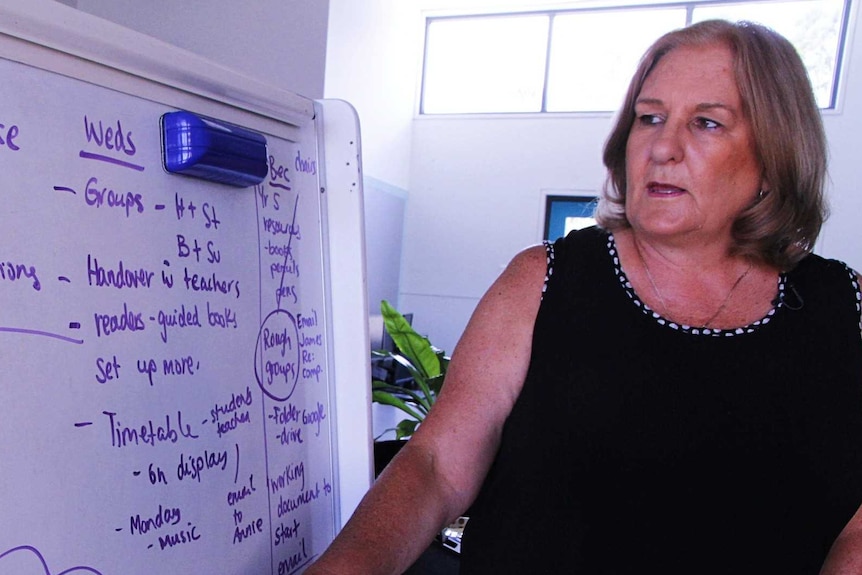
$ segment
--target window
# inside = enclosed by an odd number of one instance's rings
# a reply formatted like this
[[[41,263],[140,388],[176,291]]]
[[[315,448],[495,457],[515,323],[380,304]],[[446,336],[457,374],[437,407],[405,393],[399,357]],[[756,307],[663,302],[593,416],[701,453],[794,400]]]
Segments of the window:
[[[519,16],[460,18],[432,21],[428,24],[426,38],[425,80],[423,94],[423,106],[427,113],[520,112],[532,112],[541,110],[549,17],[545,15],[533,16]]]
[[[550,65],[548,73],[548,90],[546,112],[615,110],[621,102],[632,74],[642,53],[663,33],[682,27],[686,24],[686,9],[682,8],[612,10],[561,14],[555,17],[550,52]]]
[[[616,111],[640,55],[661,34],[694,22],[715,18],[757,21],[773,28],[794,43],[808,69],[820,108],[835,108],[837,83],[849,0],[768,0],[735,2],[695,2],[546,11],[511,14],[428,18],[420,114],[579,112]]]
[[[553,241],[570,233],[568,232],[597,224],[593,216],[598,198],[593,195],[566,195],[549,193],[545,195],[543,239]]]

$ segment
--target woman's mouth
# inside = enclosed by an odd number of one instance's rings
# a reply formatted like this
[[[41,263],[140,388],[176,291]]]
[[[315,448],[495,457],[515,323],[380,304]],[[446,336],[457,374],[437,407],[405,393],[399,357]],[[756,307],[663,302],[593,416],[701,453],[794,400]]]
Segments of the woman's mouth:
[[[658,182],[650,182],[647,186],[647,192],[650,194],[662,196],[670,196],[684,193],[687,190],[670,184]]]

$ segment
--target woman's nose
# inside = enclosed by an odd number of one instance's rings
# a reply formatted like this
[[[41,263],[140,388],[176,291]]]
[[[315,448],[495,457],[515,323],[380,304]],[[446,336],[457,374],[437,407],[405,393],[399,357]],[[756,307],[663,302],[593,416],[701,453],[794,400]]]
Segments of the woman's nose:
[[[653,140],[651,147],[651,158],[655,163],[681,162],[684,156],[683,136],[683,128],[666,123],[661,129],[657,131]]]

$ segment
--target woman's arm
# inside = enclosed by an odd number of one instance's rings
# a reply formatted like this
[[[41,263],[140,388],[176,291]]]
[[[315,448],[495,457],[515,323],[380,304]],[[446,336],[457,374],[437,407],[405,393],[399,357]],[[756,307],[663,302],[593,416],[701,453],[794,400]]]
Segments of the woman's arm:
[[[529,362],[533,328],[546,272],[546,252],[541,245],[519,253],[479,302],[453,354],[441,394],[425,421],[380,476],[331,546],[306,573],[310,575],[338,574],[400,574],[413,563],[446,524],[461,514],[475,498],[497,451],[503,426],[521,390]]]
[[[862,507],[860,507],[836,539],[821,570],[819,575],[859,575],[862,571]]]

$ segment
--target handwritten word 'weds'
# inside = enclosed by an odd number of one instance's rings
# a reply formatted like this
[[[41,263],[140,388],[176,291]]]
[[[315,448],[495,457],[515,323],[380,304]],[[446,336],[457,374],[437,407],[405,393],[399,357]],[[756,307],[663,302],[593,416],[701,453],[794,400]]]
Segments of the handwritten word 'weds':
[[[124,131],[121,123],[118,119],[115,129],[112,125],[105,128],[101,120],[98,121],[98,128],[85,114],[84,119],[85,134],[87,141],[110,150],[121,151],[128,156],[134,156],[136,152],[136,147],[133,141],[131,131]]]

